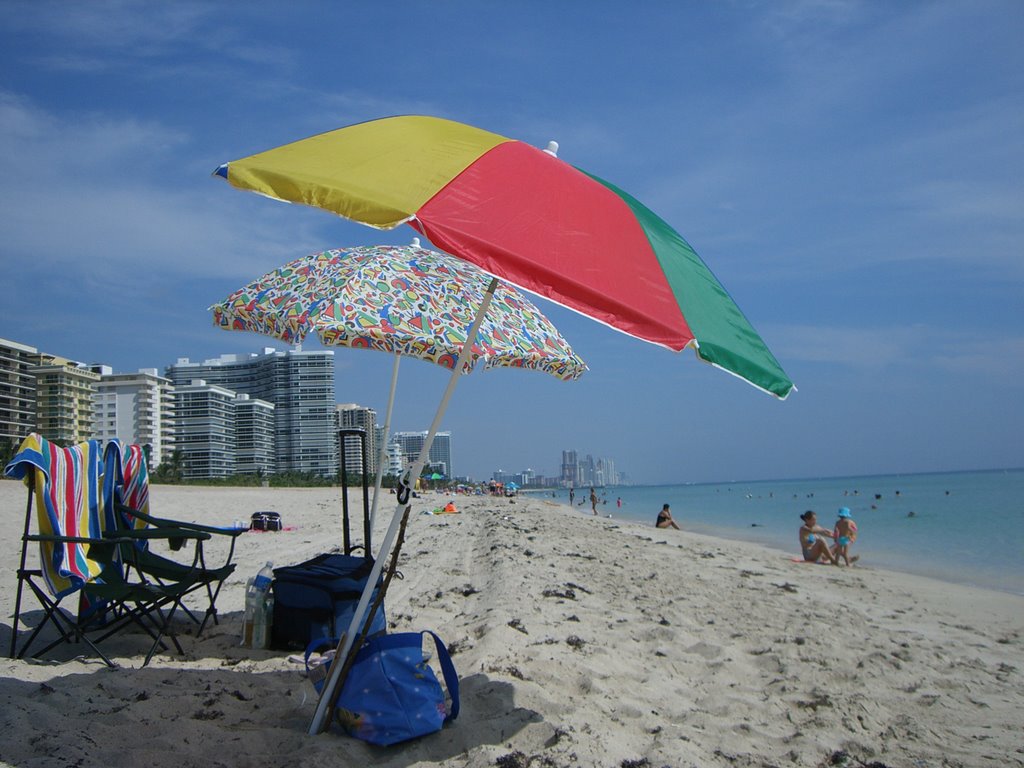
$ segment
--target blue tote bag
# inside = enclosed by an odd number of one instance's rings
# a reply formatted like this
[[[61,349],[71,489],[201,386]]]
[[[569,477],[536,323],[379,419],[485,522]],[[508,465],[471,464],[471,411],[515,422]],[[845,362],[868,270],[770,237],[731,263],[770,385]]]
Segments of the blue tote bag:
[[[438,731],[446,723],[456,718],[459,712],[459,681],[447,648],[435,633],[428,631],[375,636],[369,639],[358,652],[336,704],[339,720],[349,734],[365,741],[380,745],[390,745]],[[451,699],[450,709],[446,706],[445,693],[423,654],[423,635],[433,637],[446,688]],[[337,640],[319,639],[307,648],[306,659],[317,649],[336,644]],[[319,693],[323,680],[322,671],[314,668],[309,675]]]

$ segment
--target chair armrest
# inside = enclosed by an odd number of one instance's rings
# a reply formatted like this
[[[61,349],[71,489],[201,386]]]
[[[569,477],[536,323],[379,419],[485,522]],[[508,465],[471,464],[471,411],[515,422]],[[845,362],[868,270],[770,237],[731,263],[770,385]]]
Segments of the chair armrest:
[[[146,528],[121,531],[105,535],[106,539],[119,541],[160,539],[179,540],[192,539],[204,542],[212,537],[209,533],[185,530],[181,528]]]
[[[89,537],[74,537],[43,534],[29,534],[23,538],[28,541],[59,543],[102,544],[129,543],[130,540],[117,535],[105,536],[101,538]]]
[[[197,523],[161,518],[137,511],[118,503],[116,507],[118,512],[131,515],[157,528],[175,528],[215,535],[227,535],[234,538],[243,533],[245,529],[219,527]]]

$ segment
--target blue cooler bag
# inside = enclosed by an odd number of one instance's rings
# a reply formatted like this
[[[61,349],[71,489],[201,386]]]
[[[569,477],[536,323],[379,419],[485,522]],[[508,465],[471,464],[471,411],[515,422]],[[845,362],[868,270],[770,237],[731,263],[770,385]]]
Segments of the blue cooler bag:
[[[338,719],[350,735],[373,744],[387,746],[435,732],[457,717],[459,712],[459,680],[448,651],[443,642],[432,631],[377,635],[366,642],[357,654],[336,704]],[[337,640],[320,640],[310,645],[306,652],[307,668],[318,692],[322,689],[326,671],[333,660],[323,663],[319,669],[309,669],[309,658],[314,651],[336,645]],[[433,638],[445,685],[451,700],[450,708],[446,703],[445,693],[425,657],[422,646],[424,634]]]
[[[301,564],[274,569],[274,614],[271,635],[271,648],[278,650],[303,650],[316,639],[337,637],[346,632],[375,561],[369,558],[334,554],[323,554]],[[386,619],[382,604],[375,614],[369,635],[386,631]],[[370,605],[376,600],[383,579],[379,578]]]

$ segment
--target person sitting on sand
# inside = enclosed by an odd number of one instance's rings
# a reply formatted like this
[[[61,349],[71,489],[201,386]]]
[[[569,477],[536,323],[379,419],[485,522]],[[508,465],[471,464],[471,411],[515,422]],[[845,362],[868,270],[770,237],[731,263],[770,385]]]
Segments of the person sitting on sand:
[[[833,533],[835,542],[831,549],[834,557],[837,562],[841,556],[848,567],[858,560],[858,556],[849,557],[849,548],[857,540],[857,525],[852,519],[850,509],[842,506],[838,511],[838,518]]]
[[[817,525],[816,514],[812,511],[808,510],[800,516],[804,523],[799,530],[799,538],[804,560],[808,562],[820,562],[823,558],[835,566],[838,562],[822,537],[833,538],[833,533]]]
[[[673,528],[677,530],[681,530],[672,517],[670,510],[670,505],[666,503],[658,515],[656,521],[656,528]]]

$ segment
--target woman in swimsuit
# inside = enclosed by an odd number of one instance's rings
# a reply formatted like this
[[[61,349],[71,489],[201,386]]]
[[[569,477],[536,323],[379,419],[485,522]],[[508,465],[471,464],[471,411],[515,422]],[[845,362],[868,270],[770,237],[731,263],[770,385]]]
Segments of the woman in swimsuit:
[[[812,511],[808,510],[800,516],[804,523],[799,530],[799,538],[804,560],[810,562],[819,562],[824,559],[834,565],[838,565],[838,561],[831,552],[823,537],[833,538],[833,533],[817,525],[816,514]]]
[[[664,504],[662,509],[657,516],[656,525],[657,528],[675,528],[676,530],[680,530],[679,526],[677,525],[672,517],[669,504]]]

